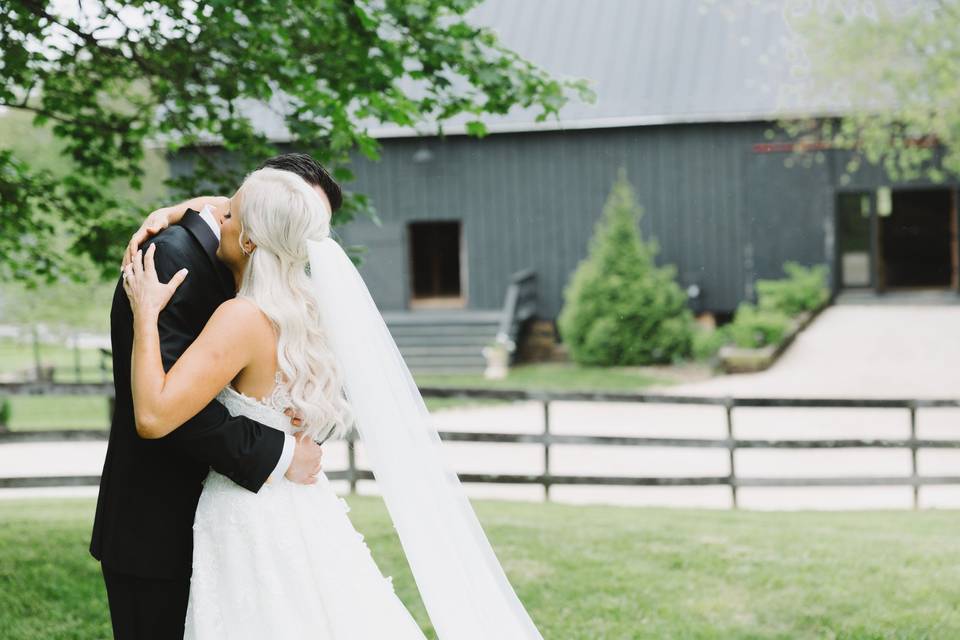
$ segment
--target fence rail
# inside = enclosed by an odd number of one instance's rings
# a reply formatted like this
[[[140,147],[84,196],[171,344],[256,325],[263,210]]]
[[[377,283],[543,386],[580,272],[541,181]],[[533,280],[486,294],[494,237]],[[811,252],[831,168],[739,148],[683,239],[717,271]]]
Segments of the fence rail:
[[[544,472],[531,474],[496,474],[458,473],[462,483],[534,484],[543,486],[548,499],[553,485],[640,486],[726,486],[730,488],[733,506],[737,507],[739,489],[747,487],[836,487],[909,486],[913,488],[913,507],[918,507],[920,487],[938,485],[960,485],[960,476],[922,476],[918,474],[917,453],[924,449],[960,449],[960,440],[917,438],[917,412],[927,408],[960,408],[960,399],[747,398],[686,396],[658,394],[529,391],[525,390],[426,388],[420,390],[425,398],[528,400],[540,402],[543,409],[543,431],[538,433],[440,432],[443,441],[514,444],[536,444],[543,447]],[[719,406],[724,408],[727,438],[683,438],[552,434],[550,419],[551,403],[564,401],[607,402]],[[883,409],[908,411],[910,436],[899,439],[739,439],[734,436],[734,409],[747,407]],[[597,475],[557,475],[550,472],[550,448],[556,445],[583,445],[714,449],[726,449],[729,453],[730,474],[717,476],[661,477]],[[736,472],[736,451],[752,449],[903,449],[911,452],[911,474],[903,476],[739,477]],[[0,396],[12,394],[91,395],[110,396],[113,392],[112,384],[63,384],[44,382],[0,384]],[[0,432],[0,444],[18,442],[49,442],[75,440],[105,440],[106,430],[56,430],[24,432]],[[27,478],[0,478],[0,488],[25,487],[96,486],[99,482],[99,476],[58,476]],[[354,492],[358,481],[375,479],[371,471],[357,467],[352,440],[348,445],[348,468],[325,472],[330,480],[346,480]]]

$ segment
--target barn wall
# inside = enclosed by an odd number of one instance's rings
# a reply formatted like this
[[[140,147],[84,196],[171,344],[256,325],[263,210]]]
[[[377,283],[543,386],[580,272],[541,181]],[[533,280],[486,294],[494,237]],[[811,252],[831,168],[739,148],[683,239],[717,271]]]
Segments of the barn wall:
[[[751,298],[755,278],[778,277],[783,262],[792,259],[808,264],[831,263],[835,162],[786,167],[787,153],[756,153],[754,145],[765,141],[766,123],[727,123],[492,135],[480,140],[464,137],[383,140],[380,161],[354,160],[356,179],[349,188],[369,195],[383,224],[360,220],[338,230],[349,244],[363,244],[369,248],[362,272],[381,310],[405,310],[410,290],[406,225],[412,221],[458,219],[463,222],[467,308],[492,309],[502,305],[510,273],[529,267],[538,272],[542,318],[555,318],[563,304],[563,290],[578,262],[586,256],[588,243],[619,168],[624,167],[645,212],[639,225],[645,238],[656,237],[661,249],[657,262],[676,265],[681,286],[698,285],[701,291],[700,308],[716,311],[732,311],[740,301]],[[190,170],[189,154],[183,153],[171,160],[173,173]],[[415,162],[414,155],[429,150],[430,160]]]
[[[480,140],[461,138],[385,141],[380,163],[356,162],[356,189],[370,194],[385,227],[379,229],[369,222],[349,225],[343,233],[350,242],[375,242],[400,249],[381,262],[371,255],[369,270],[391,275],[393,282],[380,290],[378,300],[400,309],[410,283],[395,276],[405,272],[405,223],[417,220],[461,219],[463,223],[467,273],[467,295],[469,308],[495,308],[501,306],[510,274],[526,267],[535,269],[539,278],[543,317],[555,317],[562,305],[562,291],[578,261],[582,259],[618,168],[624,166],[645,210],[640,229],[647,237],[656,236],[662,248],[660,260],[677,264],[683,282],[699,282],[713,303],[720,307],[736,297],[740,278],[738,254],[739,162],[731,161],[733,132],[707,128],[698,132],[677,128],[496,135]],[[425,148],[433,155],[429,162],[413,162],[414,153]]]
[[[755,300],[754,282],[758,279],[775,279],[783,276],[783,263],[791,259],[805,265],[828,264],[828,282],[833,282],[834,256],[834,187],[829,154],[825,154],[824,162],[813,162],[806,166],[790,153],[751,152],[745,155],[745,204],[742,216],[744,231],[744,299]]]

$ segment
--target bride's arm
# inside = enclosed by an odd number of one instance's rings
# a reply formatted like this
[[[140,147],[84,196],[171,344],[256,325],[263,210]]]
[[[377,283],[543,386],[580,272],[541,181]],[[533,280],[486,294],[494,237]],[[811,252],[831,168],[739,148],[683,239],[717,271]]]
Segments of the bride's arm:
[[[152,244],[145,255],[138,251],[123,284],[130,300],[134,318],[134,341],[132,353],[131,381],[137,432],[143,438],[160,438],[167,435],[200,411],[249,363],[262,321],[256,308],[240,299],[228,300],[215,311],[201,333],[166,374],[163,367],[157,318],[187,274],[182,269],[166,284],[159,283],[155,270],[153,256],[156,246]]]
[[[137,250],[147,240],[169,226],[180,222],[188,209],[192,209],[196,211],[202,211],[203,207],[208,205],[216,209],[222,208],[226,209],[230,199],[222,196],[199,196],[171,206],[158,209],[149,214],[139,228],[133,235],[127,246],[122,263],[123,267],[132,262]]]

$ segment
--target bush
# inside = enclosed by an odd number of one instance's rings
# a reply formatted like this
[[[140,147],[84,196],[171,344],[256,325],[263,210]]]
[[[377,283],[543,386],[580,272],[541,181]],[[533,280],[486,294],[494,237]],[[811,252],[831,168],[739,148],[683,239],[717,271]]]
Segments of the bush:
[[[717,353],[730,339],[725,326],[715,329],[702,328],[695,331],[693,335],[692,346],[693,357],[697,360],[704,361],[712,359]]]
[[[788,261],[783,267],[787,277],[781,280],[757,280],[758,305],[762,310],[779,311],[791,317],[806,311],[813,311],[829,298],[829,290],[826,283],[827,265],[816,265],[810,268],[806,268],[796,262]]]
[[[9,426],[12,415],[12,407],[9,399],[4,397],[0,403],[0,430],[6,430]]]
[[[726,326],[726,336],[739,347],[756,348],[780,344],[794,325],[792,318],[804,312],[816,309],[829,299],[829,290],[826,283],[826,265],[818,265],[808,268],[789,260],[783,268],[788,277],[776,280],[761,280],[757,281],[758,304],[743,303],[738,307],[732,323]],[[703,337],[701,347],[705,352],[712,346]]]
[[[726,329],[731,339],[739,347],[756,348],[779,344],[783,340],[790,328],[792,322],[789,316],[780,311],[772,309],[761,309],[749,303],[742,303],[737,309],[733,322],[727,325]]]
[[[693,320],[684,291],[675,282],[676,269],[672,266],[657,267],[654,259],[659,249],[655,240],[643,242],[637,224],[643,212],[622,169],[603,210],[603,215],[590,242],[588,257],[579,264],[564,292],[565,303],[557,319],[557,326],[573,360],[582,365],[641,365],[676,361],[691,355]]]

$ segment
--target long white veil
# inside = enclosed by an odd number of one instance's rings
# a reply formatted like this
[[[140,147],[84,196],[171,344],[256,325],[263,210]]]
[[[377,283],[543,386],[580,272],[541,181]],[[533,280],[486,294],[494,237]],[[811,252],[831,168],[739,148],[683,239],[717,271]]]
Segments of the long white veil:
[[[359,272],[339,244],[331,237],[319,242],[308,241],[312,285],[318,297],[322,321],[344,377],[346,395],[358,419],[360,437],[434,629],[441,640],[543,640],[511,586],[482,529],[457,477],[444,461],[441,442],[418,389],[396,345]]]

